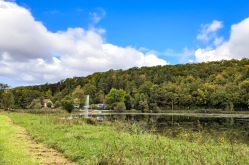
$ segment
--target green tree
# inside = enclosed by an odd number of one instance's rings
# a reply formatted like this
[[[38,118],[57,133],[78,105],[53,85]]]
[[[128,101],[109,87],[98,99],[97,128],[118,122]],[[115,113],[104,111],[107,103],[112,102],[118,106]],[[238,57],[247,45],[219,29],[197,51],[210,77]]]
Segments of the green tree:
[[[94,86],[94,82],[90,83],[89,83],[84,86],[83,89],[85,95],[89,95],[91,96],[89,97],[93,99],[90,99],[90,104],[92,104],[94,100],[95,96],[96,98],[97,89],[95,85]]]
[[[149,112],[149,106],[147,101],[146,100],[142,101],[143,100],[139,101],[137,109],[140,110],[145,113]]]
[[[114,110],[120,112],[122,112],[126,110],[126,107],[124,102],[117,102],[119,103],[115,103],[114,106]]]
[[[113,108],[115,103],[120,103],[120,102],[124,103],[125,102],[126,92],[122,89],[118,89],[112,88],[106,97],[106,103],[109,104],[110,107]]]
[[[2,103],[3,107],[5,110],[9,110],[13,107],[14,103],[14,97],[11,91],[7,90],[9,91],[5,91],[2,95]]]
[[[149,111],[148,100],[149,97],[143,93],[136,93],[134,97],[134,101],[135,107],[134,105],[135,109],[140,110],[143,112],[147,112]]]
[[[111,106],[119,102],[124,102],[127,109],[140,109],[147,112],[148,106],[150,110],[157,111],[158,108],[164,109],[195,108],[208,108],[238,110],[248,110],[249,90],[249,59],[244,59],[240,60],[234,60],[193,64],[157,66],[153,67],[132,68],[124,71],[120,70],[111,70],[107,72],[93,74],[86,77],[79,77],[69,78],[54,84],[47,84],[34,86],[20,87],[11,89],[15,99],[15,107],[26,108],[34,99],[49,98],[55,102],[61,103],[65,96],[71,96],[75,103],[84,103],[84,95],[90,94],[90,103],[102,103],[104,99]],[[8,86],[0,83],[0,101],[4,91]],[[116,90],[122,89],[127,96],[120,99],[120,95]],[[106,98],[107,94],[110,97]]]
[[[80,85],[76,87],[72,94],[72,98],[73,98],[75,104],[83,105],[85,101],[85,95],[83,90]]]
[[[63,109],[64,109],[69,113],[71,113],[74,109],[74,103],[72,98],[68,96],[66,97],[62,100],[62,105]]]
[[[17,107],[23,108],[27,108],[31,103],[34,99],[37,99],[42,97],[42,92],[41,92],[37,90],[33,90],[28,88],[22,87],[16,87],[18,88],[12,89],[12,91],[15,99],[15,103],[19,106]]]
[[[162,85],[154,85],[151,87],[151,91],[150,94],[148,98],[149,98],[149,104],[152,105],[154,105],[150,107],[150,109],[154,109],[154,106],[156,104],[158,106],[164,107],[165,106],[167,101],[166,98],[166,92],[164,88],[162,88]]]
[[[241,102],[242,104],[246,104],[247,106],[247,102],[249,99],[249,79],[247,79],[245,80],[239,83],[241,84],[239,84],[240,90],[237,91],[240,91]]]
[[[96,103],[104,103],[105,97],[105,95],[103,91],[101,89],[100,91],[96,93],[95,102]]]
[[[179,85],[172,83],[164,83],[163,86],[163,90],[165,91],[164,95],[165,93],[165,97],[167,104],[167,105],[171,107],[171,110],[174,110],[174,105],[178,103],[179,98],[178,91],[179,91],[178,88]]]
[[[44,97],[47,98],[52,98],[52,94],[51,90],[47,90],[44,94]]]
[[[128,110],[133,109],[135,106],[135,99],[129,94],[127,94],[125,98],[125,105]]]

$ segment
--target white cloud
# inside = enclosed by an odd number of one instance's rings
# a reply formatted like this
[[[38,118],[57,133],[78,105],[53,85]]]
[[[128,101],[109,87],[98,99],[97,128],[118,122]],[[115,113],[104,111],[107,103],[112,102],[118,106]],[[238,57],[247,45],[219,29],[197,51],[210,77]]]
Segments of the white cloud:
[[[164,53],[162,54],[166,57],[170,57],[177,58],[180,63],[193,63],[194,61],[194,57],[195,59],[194,55],[195,51],[194,49],[187,48],[189,47],[185,47],[179,52],[174,51],[176,50],[170,49],[166,49]]]
[[[90,17],[91,15],[92,22],[93,24],[97,24],[98,23],[104,18],[106,14],[105,10],[101,9],[103,8],[98,8],[96,11],[92,12],[89,13]]]
[[[236,59],[249,58],[249,18],[247,18],[237,24],[233,25],[232,24],[230,36],[228,41],[222,42],[222,44],[218,45],[214,48],[210,47],[197,49],[195,52],[195,57],[197,62],[208,61],[213,61],[227,59]]]
[[[187,48],[184,48],[180,58],[180,62],[184,63],[188,62],[186,63],[193,63],[194,61],[194,50],[190,49],[186,47]]]
[[[216,32],[222,28],[223,28],[223,23],[220,21],[214,20],[212,23],[208,24],[202,25],[200,32],[197,36],[197,39],[200,41],[204,42],[208,42],[212,40],[216,40],[216,44],[220,44],[220,41],[222,41],[222,38],[217,37],[217,36]]]
[[[105,71],[111,69],[125,69],[136,66],[140,67],[145,66],[164,65],[168,63],[164,60],[159,58],[154,54],[149,52],[145,53],[131,47],[122,47],[107,43],[105,41],[102,36],[104,29],[93,29],[86,30],[82,28],[70,28],[66,31],[51,32],[40,22],[35,20],[30,11],[12,2],[0,1],[0,78],[7,79],[5,78],[14,79],[15,83],[24,84],[34,84],[48,82],[54,82],[68,77],[79,76],[83,76],[98,71]]]

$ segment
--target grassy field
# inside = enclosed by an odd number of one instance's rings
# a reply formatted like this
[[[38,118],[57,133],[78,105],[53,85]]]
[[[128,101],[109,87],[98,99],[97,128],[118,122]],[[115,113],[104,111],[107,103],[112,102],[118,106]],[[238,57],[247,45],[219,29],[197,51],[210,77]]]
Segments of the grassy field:
[[[11,124],[11,120],[6,116],[4,116],[0,114],[0,164],[3,165],[32,165],[39,164],[30,156],[29,155],[25,145],[18,140],[17,133],[19,131],[18,128]]]
[[[111,125],[103,124],[91,125],[79,120],[73,121],[69,121],[53,115],[39,115],[19,113],[7,114],[16,124],[26,128],[35,139],[52,147],[58,150],[70,159],[80,164],[232,164],[249,164],[249,146],[246,144],[228,143],[224,140],[222,140],[218,143],[207,143],[199,141],[187,142],[189,141],[168,138],[163,136],[141,132],[135,125],[130,132],[117,130],[117,128]]]

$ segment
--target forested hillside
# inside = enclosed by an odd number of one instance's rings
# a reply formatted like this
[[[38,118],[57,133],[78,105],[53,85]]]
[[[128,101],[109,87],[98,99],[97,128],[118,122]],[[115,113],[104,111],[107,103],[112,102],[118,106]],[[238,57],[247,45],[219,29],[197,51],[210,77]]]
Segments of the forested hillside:
[[[124,71],[120,70],[112,70],[102,73],[95,73],[86,77],[80,77],[70,78],[54,84],[48,84],[36,86],[22,87],[18,87],[11,90],[14,96],[15,104],[15,108],[27,108],[34,99],[50,98],[54,102],[55,106],[60,106],[63,101],[68,100],[75,104],[84,105],[84,95],[90,94],[91,104],[104,103],[108,104],[111,108],[115,109],[115,107],[140,110],[144,112],[151,111],[155,111],[167,109],[203,109],[205,108],[231,110],[248,110],[249,100],[249,59],[235,60],[194,64],[174,65],[161,66],[151,67],[133,68]]]

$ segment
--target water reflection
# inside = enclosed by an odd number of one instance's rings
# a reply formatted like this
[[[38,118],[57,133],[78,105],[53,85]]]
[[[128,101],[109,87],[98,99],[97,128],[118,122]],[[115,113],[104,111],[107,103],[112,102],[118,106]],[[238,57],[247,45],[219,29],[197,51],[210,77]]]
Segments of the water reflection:
[[[122,121],[122,128],[127,127],[135,123],[141,126],[147,131],[163,134],[167,136],[176,137],[183,132],[189,134],[189,138],[192,139],[191,134],[200,132],[204,133],[203,138],[206,139],[205,135],[206,136],[212,135],[211,139],[215,138],[218,134],[222,134],[230,139],[235,142],[240,142],[244,143],[249,144],[249,114],[205,114],[189,113],[185,114],[175,113],[152,113],[154,114],[146,113],[148,114],[142,113],[91,113],[89,117],[94,118],[99,121]]]

